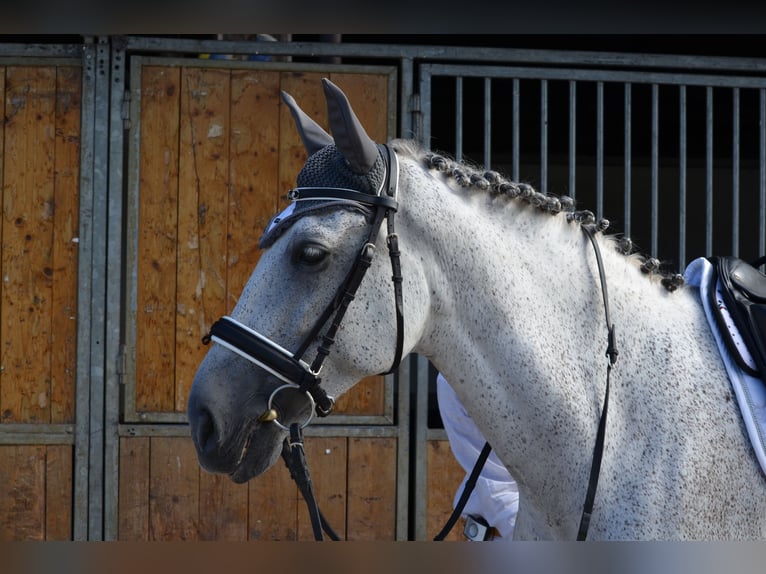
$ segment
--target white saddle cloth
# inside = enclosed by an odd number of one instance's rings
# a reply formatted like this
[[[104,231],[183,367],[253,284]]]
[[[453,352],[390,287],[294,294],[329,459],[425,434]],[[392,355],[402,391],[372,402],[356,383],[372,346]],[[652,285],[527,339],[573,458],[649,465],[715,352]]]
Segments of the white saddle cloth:
[[[714,272],[712,265],[705,257],[694,259],[687,267],[683,276],[687,285],[698,287],[705,313],[716,341],[741,411],[751,442],[764,473],[766,473],[766,386],[762,380],[748,374],[738,366],[731,356],[720,333],[712,310],[708,291],[711,277]],[[754,367],[752,358],[733,323],[719,294],[716,299],[723,312],[727,327],[736,343],[742,358],[747,365]],[[720,290],[720,280],[716,285]]]

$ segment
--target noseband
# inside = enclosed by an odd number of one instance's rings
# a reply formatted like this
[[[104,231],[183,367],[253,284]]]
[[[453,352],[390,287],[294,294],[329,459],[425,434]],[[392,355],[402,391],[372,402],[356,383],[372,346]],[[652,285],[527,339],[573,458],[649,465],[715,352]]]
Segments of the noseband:
[[[258,420],[273,421],[283,428],[271,406],[274,394],[285,388],[295,388],[307,394],[319,417],[330,415],[334,405],[334,398],[328,395],[321,385],[320,373],[324,360],[328,355],[346,311],[372,261],[375,251],[375,242],[384,218],[387,224],[387,245],[391,261],[397,326],[397,334],[394,358],[389,373],[397,368],[401,360],[403,349],[403,309],[401,264],[397,236],[394,229],[394,216],[397,210],[398,161],[394,152],[388,145],[381,145],[380,149],[386,162],[386,176],[376,195],[336,187],[301,187],[293,189],[287,194],[291,201],[304,201],[308,200],[354,202],[373,209],[373,219],[367,236],[352,267],[332,299],[296,351],[292,353],[267,337],[231,318],[224,316],[213,324],[209,333],[202,340],[207,345],[211,340],[229,349],[262,368],[285,383],[271,394],[267,410]],[[332,321],[323,335],[314,360],[310,365],[301,359],[331,316]],[[311,414],[303,427],[311,420]]]

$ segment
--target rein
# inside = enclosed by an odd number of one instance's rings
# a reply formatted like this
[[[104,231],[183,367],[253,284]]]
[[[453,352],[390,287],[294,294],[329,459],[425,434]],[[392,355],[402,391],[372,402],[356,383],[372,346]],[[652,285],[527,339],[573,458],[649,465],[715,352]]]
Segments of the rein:
[[[593,509],[603,455],[610,385],[610,376],[612,367],[615,363],[619,353],[615,344],[615,327],[610,318],[609,300],[605,274],[599,246],[595,238],[596,226],[583,224],[581,228],[592,244],[596,258],[603,299],[608,335],[608,341],[606,355],[609,359],[605,393],[592,460],[588,486],[577,537],[577,542],[586,540]],[[486,442],[466,482],[462,493],[453,511],[442,530],[434,537],[434,541],[442,541],[449,533],[460,516],[478,479],[481,471],[491,451],[491,445]]]

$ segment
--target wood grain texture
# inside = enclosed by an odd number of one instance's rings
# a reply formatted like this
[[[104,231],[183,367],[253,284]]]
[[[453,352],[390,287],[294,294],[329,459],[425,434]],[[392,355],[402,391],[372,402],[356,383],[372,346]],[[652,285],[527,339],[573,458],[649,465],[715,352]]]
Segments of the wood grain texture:
[[[20,423],[50,423],[52,277],[53,271],[52,251],[53,219],[55,209],[54,188],[56,78],[56,70],[52,67],[19,67],[9,67],[6,72],[5,111],[5,130],[2,244],[2,307],[0,313],[0,374],[0,421]]]
[[[247,541],[248,529],[248,484],[235,484],[226,475],[214,475],[201,470],[200,477],[199,539],[214,541]]]
[[[345,539],[346,527],[347,455],[347,439],[343,437],[311,437],[310,441],[306,440],[304,448],[308,465],[310,469],[315,496],[318,505],[328,522],[341,539]],[[307,507],[302,497],[298,506],[298,540],[310,540],[315,539]]]
[[[465,472],[452,454],[448,440],[429,440],[427,444],[427,493],[426,524],[427,540],[432,540],[441,530],[452,512],[454,496],[461,482],[465,476]],[[445,539],[457,541],[463,540],[462,533],[464,522],[461,518]]]
[[[397,442],[395,438],[349,438],[348,473],[348,540],[394,540],[396,533],[396,446]]]
[[[226,306],[227,312],[231,312],[259,258],[258,240],[269,221],[276,214],[280,192],[278,173],[279,168],[280,116],[280,72],[240,70],[232,72],[229,215],[228,243],[226,256],[228,267]]]
[[[136,329],[136,410],[141,411],[173,411],[175,407],[174,386],[167,381],[174,381],[177,262],[179,141],[180,73],[179,68],[146,66],[142,71],[141,112],[140,171]]]
[[[192,442],[189,438],[170,437],[153,437],[151,441],[149,499],[149,541],[188,540],[199,540],[199,498],[200,492],[199,465]]]
[[[184,67],[181,77],[177,269],[175,333],[175,366],[174,411],[186,412],[186,401],[194,374],[207,349],[201,341],[214,320],[223,315],[227,272],[225,262],[227,235],[230,115],[229,111],[230,91],[229,71]],[[163,384],[172,385],[172,378],[168,377]]]
[[[298,528],[297,523],[298,505],[304,503],[284,464],[279,462],[263,474],[249,482],[249,497],[248,514],[249,518],[248,535],[249,540],[272,541],[298,541]]]
[[[73,486],[73,448],[69,445],[48,445],[46,449],[45,472],[45,541],[67,541],[72,540]]]
[[[43,541],[45,534],[45,464],[46,446],[28,445],[2,445],[0,449],[0,509],[0,541]]]
[[[54,198],[52,276],[51,383],[51,423],[74,423],[77,350],[77,296],[79,228],[79,197],[82,70],[78,67],[58,67],[56,77]]]
[[[118,513],[118,539],[122,541],[149,541],[149,499],[150,477],[150,437],[124,437],[120,439]]]

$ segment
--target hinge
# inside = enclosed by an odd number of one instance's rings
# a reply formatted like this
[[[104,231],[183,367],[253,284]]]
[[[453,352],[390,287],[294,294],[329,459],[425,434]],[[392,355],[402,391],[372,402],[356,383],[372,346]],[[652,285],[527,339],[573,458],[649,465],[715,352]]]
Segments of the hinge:
[[[121,107],[121,118],[123,121],[123,130],[129,130],[131,126],[130,119],[130,104],[131,98],[129,90],[125,90],[123,96]]]

